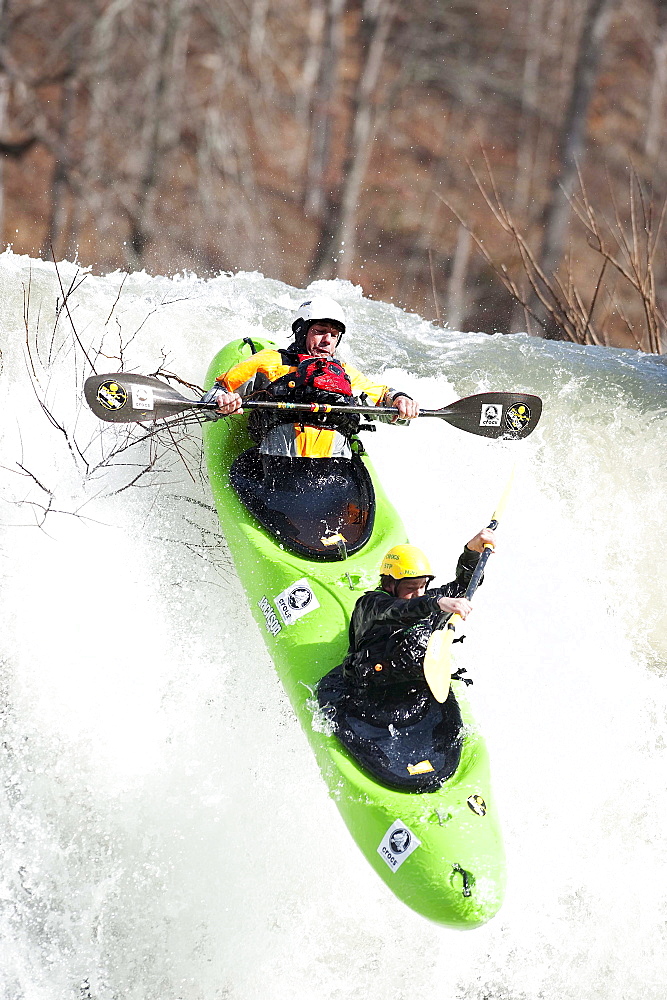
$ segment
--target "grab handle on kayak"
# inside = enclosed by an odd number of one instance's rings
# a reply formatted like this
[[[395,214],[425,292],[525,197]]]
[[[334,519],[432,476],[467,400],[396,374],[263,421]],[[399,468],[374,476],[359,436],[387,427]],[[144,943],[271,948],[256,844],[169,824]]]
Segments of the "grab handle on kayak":
[[[336,546],[340,559],[343,561],[347,560],[348,554],[345,538],[338,532],[327,536],[320,537],[321,542],[326,546]],[[345,572],[345,576],[348,582],[350,590],[354,590],[355,588],[350,576],[349,572]]]
[[[471,896],[472,892],[470,884],[470,879],[471,877],[469,873],[457,863],[452,865],[453,873],[458,873],[462,875],[463,884],[462,891],[462,895],[467,898]]]
[[[253,355],[259,352],[253,341],[250,337],[243,338],[243,343],[249,346],[251,350],[252,355]]]

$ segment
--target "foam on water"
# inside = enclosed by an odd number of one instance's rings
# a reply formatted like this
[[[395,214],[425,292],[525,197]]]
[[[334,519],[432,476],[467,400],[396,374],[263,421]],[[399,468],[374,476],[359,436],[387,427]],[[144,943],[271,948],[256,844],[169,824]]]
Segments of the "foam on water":
[[[285,332],[301,292],[256,274],[222,275],[206,282],[194,276],[87,275],[72,264],[50,265],[5,253],[0,259],[3,336],[0,578],[2,582],[0,924],[0,996],[12,1000],[215,1000],[287,999],[406,1000],[426,994],[454,1000],[662,1000],[666,975],[665,770],[667,591],[661,548],[666,474],[665,365],[632,352],[581,348],[530,339],[444,332],[387,304],[368,301],[349,283],[317,283],[349,310],[346,357],[435,407],[484,388],[524,389],[544,396],[544,418],[533,437],[517,445],[488,442],[432,420],[406,430],[382,427],[366,443],[414,542],[427,548],[447,580],[463,542],[488,520],[516,459],[518,474],[493,561],[458,656],[474,678],[474,708],[489,745],[509,860],[509,895],[497,919],[468,935],[432,926],[400,904],[364,862],[329,798],[243,600],[201,473],[197,432],[176,451],[144,443],[107,459],[124,430],[99,424],[80,402],[88,352],[100,371],[168,369],[200,384],[212,355],[233,336],[265,333],[287,342]],[[76,286],[63,310],[61,286]]]

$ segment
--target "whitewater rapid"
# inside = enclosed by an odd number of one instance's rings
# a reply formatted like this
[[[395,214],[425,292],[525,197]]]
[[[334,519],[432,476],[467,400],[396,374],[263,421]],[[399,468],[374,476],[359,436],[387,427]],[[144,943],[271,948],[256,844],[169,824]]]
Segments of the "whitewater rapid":
[[[435,408],[476,391],[515,389],[541,394],[545,411],[538,430],[521,444],[491,442],[426,419],[407,429],[382,427],[366,440],[380,477],[403,517],[412,541],[428,549],[443,581],[449,579],[462,543],[487,522],[516,461],[516,483],[458,660],[474,678],[473,707],[488,744],[508,855],[509,883],[505,905],[491,924],[469,933],[441,930],[402,906],[365,863],[328,796],[244,601],[213,511],[195,428],[176,448],[147,441],[122,451],[124,429],[100,425],[82,403],[82,385],[93,359],[99,371],[165,369],[200,385],[213,354],[231,338],[266,333],[286,345],[290,318],[303,292],[256,274],[160,277],[117,273],[98,278],[72,263],[48,264],[7,253],[0,256],[2,430],[0,439],[2,635],[0,670],[0,996],[5,1000],[408,1000],[429,995],[448,1000],[663,1000],[667,968],[666,786],[667,583],[661,554],[666,483],[665,362],[638,353],[439,330],[415,315],[365,297],[348,282],[320,282],[311,287],[337,297],[349,314],[343,356]]]

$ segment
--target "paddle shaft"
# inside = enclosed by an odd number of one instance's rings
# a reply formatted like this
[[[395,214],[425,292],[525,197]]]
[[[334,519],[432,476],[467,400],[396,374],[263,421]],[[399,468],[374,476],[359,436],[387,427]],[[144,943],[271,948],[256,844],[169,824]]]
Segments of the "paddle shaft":
[[[323,413],[352,413],[375,416],[380,415],[391,415],[395,417],[398,411],[395,407],[368,406],[358,405],[335,405],[312,403],[302,403],[243,400],[243,408],[290,410],[302,412]],[[419,409],[418,417],[438,417],[446,419],[456,412],[456,404],[439,409]]]
[[[146,422],[173,417],[185,410],[204,410],[216,419],[220,415],[215,402],[188,399],[169,385],[155,378],[127,373],[90,376],[83,387],[87,403],[100,419],[113,422]],[[520,439],[531,433],[540,419],[541,401],[537,396],[521,393],[490,392],[462,398],[440,409],[421,409],[419,417],[438,417],[467,432],[492,438]],[[349,405],[243,399],[242,408],[286,411],[297,414],[359,414],[373,417],[384,416],[398,417],[396,407]]]
[[[382,415],[397,416],[397,408],[391,407],[352,405],[341,405],[314,403],[303,403],[284,401],[265,401],[242,399],[242,409],[290,410],[299,412],[324,414],[333,413],[352,413],[375,416]],[[214,402],[206,402],[188,399],[172,389],[173,399],[169,401],[158,401],[155,410],[169,407],[170,414],[178,411],[176,407],[180,409],[204,409],[215,413],[218,405]],[[439,417],[444,419],[456,412],[457,406],[455,402],[449,406],[438,409],[419,409],[418,417]],[[138,419],[134,414],[138,412],[145,414],[146,410],[131,407],[126,410],[123,422],[131,422]],[[229,415],[217,414],[221,418]],[[119,381],[123,376],[118,376]]]
[[[486,544],[480,555],[468,585],[464,596],[466,600],[471,600],[479,585],[487,562],[490,556],[493,552],[493,546]],[[454,631],[457,623],[463,620],[458,613],[447,613],[443,612],[436,625],[434,632],[439,630],[445,627]],[[493,518],[487,527],[493,530],[497,527],[498,521]]]
[[[493,546],[487,544],[480,555],[465,593],[465,599],[471,600],[480,583],[486,564],[493,551]],[[497,519],[492,519],[487,527],[492,530],[496,529],[498,525]]]
[[[479,585],[489,558],[494,550],[492,545],[486,544],[480,555],[467,587],[464,596],[467,600],[471,600]],[[487,527],[492,530],[496,529],[503,514],[513,483],[515,471],[513,469],[506,487],[490,522]],[[458,613],[443,613],[438,620],[434,633],[445,628],[454,632],[457,623],[463,620]]]

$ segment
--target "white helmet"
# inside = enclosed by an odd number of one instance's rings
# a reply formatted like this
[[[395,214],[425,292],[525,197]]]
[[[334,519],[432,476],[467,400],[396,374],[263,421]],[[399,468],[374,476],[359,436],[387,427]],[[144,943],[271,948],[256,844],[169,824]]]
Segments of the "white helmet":
[[[326,296],[315,295],[301,304],[295,316],[292,327],[295,337],[297,348],[301,349],[305,347],[305,337],[310,326],[313,322],[326,320],[335,324],[340,330],[341,335],[345,332],[346,326],[344,310],[336,301]]]

